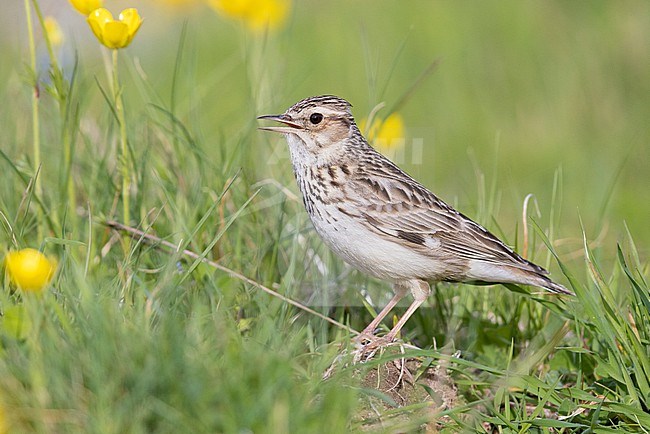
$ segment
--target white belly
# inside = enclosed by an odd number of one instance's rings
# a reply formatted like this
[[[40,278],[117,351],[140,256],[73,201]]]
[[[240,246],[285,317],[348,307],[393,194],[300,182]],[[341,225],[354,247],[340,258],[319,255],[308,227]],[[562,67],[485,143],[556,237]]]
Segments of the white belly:
[[[385,280],[394,281],[407,280],[418,278],[434,281],[439,270],[444,270],[444,266],[431,258],[380,236],[349,216],[337,212],[338,222],[330,218],[329,222],[316,216],[311,217],[316,230],[327,246],[346,262],[356,268],[372,276]]]

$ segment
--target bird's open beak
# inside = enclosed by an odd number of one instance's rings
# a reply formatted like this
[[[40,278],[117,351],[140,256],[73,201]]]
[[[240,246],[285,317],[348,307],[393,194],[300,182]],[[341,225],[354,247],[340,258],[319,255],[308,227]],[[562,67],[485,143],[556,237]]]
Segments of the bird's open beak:
[[[293,121],[290,117],[285,114],[279,115],[268,115],[260,116],[256,119],[265,119],[274,121],[279,122],[287,126],[285,127],[278,126],[274,127],[259,127],[260,130],[272,131],[286,134],[295,133],[296,129],[303,129],[303,127]]]

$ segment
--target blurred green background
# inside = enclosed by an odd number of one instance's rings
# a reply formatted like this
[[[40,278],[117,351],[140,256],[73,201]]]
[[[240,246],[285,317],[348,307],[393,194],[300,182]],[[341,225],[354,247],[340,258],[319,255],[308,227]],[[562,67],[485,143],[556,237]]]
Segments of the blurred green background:
[[[560,195],[554,206],[561,211],[554,234],[560,254],[579,260],[582,243],[579,222],[581,216],[589,241],[611,253],[626,223],[644,255],[648,253],[650,204],[650,4],[646,2],[524,2],[326,1],[295,1],[284,25],[268,33],[248,31],[241,23],[196,2],[177,2],[180,7],[152,1],[136,4],[146,21],[131,46],[122,52],[127,71],[125,87],[131,127],[135,129],[153,103],[174,108],[176,115],[201,138],[209,155],[219,162],[220,137],[239,137],[244,151],[237,163],[250,179],[275,178],[295,191],[289,171],[286,155],[281,139],[252,131],[256,115],[281,112],[301,97],[331,92],[350,100],[359,121],[379,102],[387,102],[379,116],[385,116],[435,59],[440,62],[397,109],[405,121],[407,138],[403,167],[439,195],[494,229],[493,217],[512,243],[525,195],[533,193],[538,201],[542,222],[549,221],[555,173],[561,173]],[[24,84],[27,40],[21,3],[6,4],[0,22],[3,60],[0,64],[0,88],[3,147],[14,156],[30,143],[28,109],[30,89]],[[66,40],[59,51],[64,69],[70,70],[76,54],[84,72],[80,78],[82,133],[89,137],[79,151],[93,154],[93,120],[107,110],[94,80],[105,80],[101,50],[81,16],[61,1],[42,1],[42,10],[60,21]],[[409,158],[409,146],[415,140],[422,145],[422,158]],[[106,5],[115,12],[133,3],[112,0]],[[56,147],[56,141],[45,139],[44,148]]]
[[[131,45],[118,53],[132,163],[131,221],[182,248],[188,248],[361,330],[372,317],[364,302],[379,308],[390,295],[387,283],[367,278],[332,258],[313,233],[297,193],[284,139],[257,131],[258,115],[281,112],[303,97],[331,92],[349,100],[359,121],[381,103],[380,119],[395,111],[405,122],[404,148],[399,150],[399,164],[442,198],[522,250],[522,205],[530,193],[538,203],[527,212],[546,231],[568,272],[563,274],[537,236],[528,256],[551,269],[553,278],[566,285],[568,273],[577,277],[575,300],[515,294],[500,287],[467,290],[469,285],[441,285],[404,328],[404,339],[430,349],[423,357],[460,354],[450,365],[460,394],[469,405],[452,408],[455,415],[476,417],[471,430],[490,425],[524,433],[530,425],[531,405],[545,412],[536,432],[549,432],[560,414],[588,428],[626,424],[634,429],[647,424],[648,354],[647,309],[647,281],[650,234],[650,3],[646,1],[535,2],[527,1],[293,1],[285,20],[269,31],[252,30],[246,23],[199,1],[105,1],[112,13],[136,6],[145,20]],[[174,432],[194,426],[197,432],[343,432],[375,425],[360,409],[358,397],[377,394],[345,373],[323,383],[322,374],[346,345],[348,334],[261,292],[256,285],[151,246],[130,242],[104,226],[107,219],[121,220],[119,133],[111,111],[109,51],[99,45],[82,17],[65,0],[41,0],[41,11],[59,21],[65,40],[55,53],[67,79],[75,78],[65,119],[50,88],[49,61],[39,26],[35,26],[42,154],[42,195],[33,194],[32,114],[33,75],[29,66],[28,36],[23,2],[5,2],[0,18],[0,174],[0,248],[40,247],[59,260],[59,271],[44,297],[31,299],[13,290],[6,277],[0,297],[1,311],[20,307],[30,327],[12,335],[6,315],[0,321],[0,413],[12,414],[25,432]],[[73,189],[67,189],[65,136],[70,133]],[[583,231],[595,257],[584,262]],[[343,303],[334,298],[345,289],[352,293]],[[452,433],[465,423],[447,420]],[[421,426],[411,419],[405,433]]]

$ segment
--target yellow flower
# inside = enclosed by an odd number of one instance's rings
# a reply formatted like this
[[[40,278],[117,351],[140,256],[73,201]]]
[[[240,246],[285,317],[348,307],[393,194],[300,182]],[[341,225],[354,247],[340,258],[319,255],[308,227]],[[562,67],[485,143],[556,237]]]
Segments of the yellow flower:
[[[29,248],[18,251],[10,252],[6,255],[5,260],[6,273],[12,283],[24,291],[39,293],[48,285],[52,278],[57,265],[55,261],[47,257],[37,250]]]
[[[290,7],[290,0],[207,0],[210,6],[222,14],[229,17],[242,20],[251,30],[258,31],[262,31],[268,28],[275,28],[283,24],[288,14]]]
[[[396,147],[403,146],[405,142],[405,129],[402,117],[397,113],[392,113],[387,118],[382,121],[376,118],[372,122],[371,126],[367,128],[367,119],[363,119],[360,123],[360,128],[366,135],[369,141],[374,143],[378,147],[384,149],[388,149]]]
[[[69,0],[73,7],[79,12],[83,15],[88,16],[92,12],[97,9],[102,7],[103,0]]]
[[[44,20],[45,31],[48,37],[50,42],[53,47],[57,47],[61,45],[64,39],[63,33],[59,24],[55,18],[50,16],[46,16]]]
[[[87,18],[89,24],[93,32],[99,41],[108,48],[115,49],[123,48],[128,46],[142,24],[142,19],[135,8],[126,9],[121,12],[118,20],[114,20],[112,14],[104,8],[100,8],[93,11]]]

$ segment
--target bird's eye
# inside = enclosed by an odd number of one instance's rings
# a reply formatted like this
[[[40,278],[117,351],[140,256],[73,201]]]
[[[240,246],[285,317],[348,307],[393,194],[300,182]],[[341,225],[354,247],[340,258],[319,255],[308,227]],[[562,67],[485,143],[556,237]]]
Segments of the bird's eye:
[[[309,119],[312,124],[319,124],[323,119],[323,115],[320,113],[312,113]]]

